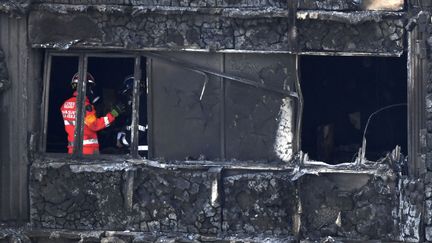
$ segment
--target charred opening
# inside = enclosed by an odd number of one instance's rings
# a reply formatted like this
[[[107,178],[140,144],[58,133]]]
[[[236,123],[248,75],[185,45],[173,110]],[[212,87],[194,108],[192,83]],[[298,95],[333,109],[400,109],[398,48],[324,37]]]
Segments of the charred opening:
[[[91,87],[92,93],[89,92],[90,88],[88,85],[86,95],[93,105],[96,112],[97,117],[101,117],[110,112],[116,103],[121,103],[125,106],[124,112],[109,126],[97,132],[99,147],[100,152],[104,154],[123,154],[129,152],[131,143],[130,138],[132,114],[133,79],[134,69],[134,58],[130,57],[101,57],[88,57],[88,62],[87,71],[94,77],[96,85]],[[63,103],[68,99],[72,97],[74,92],[71,86],[71,81],[74,74],[78,72],[79,56],[52,56],[50,66],[51,70],[48,81],[49,89],[47,123],[46,152],[61,153],[66,153],[68,142],[64,123],[60,109]],[[140,127],[147,127],[147,100],[146,85],[143,81],[140,90],[140,103],[139,107],[140,121]],[[139,143],[147,146],[147,141],[146,130],[143,134],[139,134]],[[145,68],[141,68],[139,71],[143,72],[142,77],[145,77]],[[143,66],[145,66],[145,59],[143,58]],[[127,141],[127,146],[121,141]],[[147,151],[141,155],[147,155]]]
[[[401,104],[384,110],[372,117],[366,133],[367,146],[366,153],[366,158],[370,160],[377,160],[393,149],[396,145],[400,145],[405,155],[407,150],[407,109],[406,105],[407,99],[407,76],[406,57],[397,58],[391,57],[345,57],[323,56],[303,56],[300,61],[301,84],[304,97],[304,106],[302,136],[302,151],[309,153],[309,159],[323,161],[332,164],[354,161],[358,151],[362,144],[362,137],[369,116],[381,108],[392,105]]]

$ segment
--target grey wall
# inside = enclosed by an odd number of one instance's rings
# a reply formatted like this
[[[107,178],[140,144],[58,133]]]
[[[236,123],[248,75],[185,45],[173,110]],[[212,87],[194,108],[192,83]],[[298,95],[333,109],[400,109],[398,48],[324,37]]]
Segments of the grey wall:
[[[0,15],[0,48],[3,50],[9,77],[10,87],[0,94],[0,208],[0,221],[25,221],[28,217],[28,202],[27,181],[28,175],[27,170],[29,163],[29,139],[37,121],[39,115],[37,98],[39,89],[36,78],[40,73],[40,55],[37,55],[36,51],[29,49],[27,43],[27,22],[25,18],[15,19],[4,15]]]

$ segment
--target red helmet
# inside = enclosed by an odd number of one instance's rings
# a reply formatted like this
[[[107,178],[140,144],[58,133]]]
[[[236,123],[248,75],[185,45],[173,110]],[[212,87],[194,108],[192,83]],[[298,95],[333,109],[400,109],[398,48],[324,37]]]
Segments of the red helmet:
[[[79,77],[79,73],[77,72],[73,77],[71,81],[71,85],[73,89],[76,89],[78,85]],[[87,83],[92,86],[94,86],[96,85],[94,77],[88,72],[87,71],[86,80],[87,78]]]

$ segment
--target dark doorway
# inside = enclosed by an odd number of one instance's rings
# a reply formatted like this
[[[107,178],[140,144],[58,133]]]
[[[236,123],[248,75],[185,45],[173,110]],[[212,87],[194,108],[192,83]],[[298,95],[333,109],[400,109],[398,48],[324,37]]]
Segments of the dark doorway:
[[[302,150],[308,153],[310,158],[314,160],[324,161],[331,164],[353,161],[361,145],[363,134],[367,120],[371,114],[381,108],[392,105],[398,104],[373,116],[366,133],[367,145],[366,158],[370,160],[376,160],[382,157],[397,145],[402,146],[402,152],[407,153],[407,76],[406,57],[395,58],[391,57],[339,57],[317,56],[302,56],[300,60],[302,89],[304,96],[304,107],[302,137]]]

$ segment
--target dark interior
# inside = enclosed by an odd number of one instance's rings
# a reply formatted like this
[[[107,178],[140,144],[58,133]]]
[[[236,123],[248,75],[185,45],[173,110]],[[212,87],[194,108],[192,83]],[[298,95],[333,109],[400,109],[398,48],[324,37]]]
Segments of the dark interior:
[[[63,120],[61,115],[60,108],[64,101],[72,97],[71,80],[73,76],[78,70],[79,57],[56,56],[52,58],[50,80],[49,79],[50,89],[49,96],[48,117],[47,152],[62,153],[67,153],[67,135],[64,128]],[[88,57],[88,70],[94,77],[96,85],[93,89],[95,94],[102,98],[94,104],[98,117],[103,116],[112,109],[113,104],[119,101],[124,102],[124,98],[118,93],[124,86],[123,82],[126,76],[134,74],[134,58]],[[98,132],[98,137],[101,153],[108,154],[115,154],[128,153],[128,149],[123,148],[121,149],[116,146],[116,137],[118,132],[130,121],[131,113],[131,109],[126,109],[127,111],[116,119],[116,121],[109,127]],[[147,121],[147,96],[145,92],[145,85],[143,85],[141,95],[140,114],[141,120]],[[146,137],[144,143],[147,144]],[[145,59],[143,63],[145,67]],[[142,68],[143,72],[146,68]]]
[[[367,120],[371,114],[381,108],[391,105],[396,105],[374,115],[370,122],[366,135],[367,143],[366,158],[370,160],[377,160],[393,149],[396,145],[400,145],[405,155],[407,150],[407,69],[405,56],[399,58],[389,57],[354,57],[302,56],[300,60],[301,74],[300,80],[304,97],[304,107],[302,137],[302,150],[308,153],[310,159],[322,161],[332,164],[353,161],[361,145],[363,133]]]

